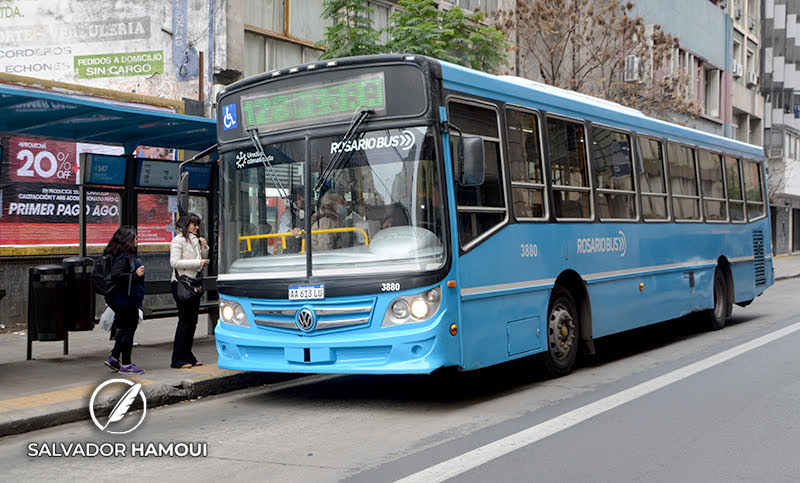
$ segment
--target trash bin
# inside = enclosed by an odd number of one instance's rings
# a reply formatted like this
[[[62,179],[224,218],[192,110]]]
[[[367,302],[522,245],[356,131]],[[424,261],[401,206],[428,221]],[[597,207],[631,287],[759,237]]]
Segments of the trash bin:
[[[44,265],[29,268],[29,285],[28,318],[29,331],[35,331],[35,334],[29,334],[29,340],[50,341],[57,341],[65,339],[66,330],[65,321],[68,285],[66,275],[66,269],[60,265]]]
[[[90,257],[71,257],[63,259],[62,264],[66,270],[66,277],[68,286],[65,325],[66,331],[86,331],[94,329],[94,294],[91,284],[91,273],[94,262]]]

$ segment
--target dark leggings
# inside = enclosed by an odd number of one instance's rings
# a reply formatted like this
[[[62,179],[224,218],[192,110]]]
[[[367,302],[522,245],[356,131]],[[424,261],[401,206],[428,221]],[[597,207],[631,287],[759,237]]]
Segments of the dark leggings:
[[[199,298],[191,302],[183,302],[178,299],[177,294],[177,282],[172,282],[171,287],[173,297],[177,305],[179,314],[179,318],[175,334],[171,366],[175,369],[187,364],[195,364],[197,359],[192,352],[193,339],[198,321],[199,308],[200,302]]]
[[[139,317],[138,308],[113,304],[111,307],[115,314],[114,328],[116,331],[115,344],[111,352],[112,357],[119,359],[122,365],[131,365],[131,356],[134,340],[134,335],[138,325]]]

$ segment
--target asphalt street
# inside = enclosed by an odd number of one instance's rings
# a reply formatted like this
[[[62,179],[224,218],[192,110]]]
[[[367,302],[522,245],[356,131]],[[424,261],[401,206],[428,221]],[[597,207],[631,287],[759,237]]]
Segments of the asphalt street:
[[[543,379],[534,358],[469,373],[434,376],[313,376],[149,410],[141,427],[125,436],[104,435],[86,421],[0,439],[0,465],[7,480],[39,482],[44,474],[70,480],[131,478],[207,481],[244,478],[271,481],[396,481],[408,477],[431,481],[535,481],[797,481],[799,477],[800,417],[795,409],[800,391],[800,324],[800,305],[796,300],[800,279],[778,282],[748,308],[735,308],[730,325],[720,332],[705,332],[688,317],[598,341],[598,355],[583,359],[573,375],[553,380]],[[69,443],[206,442],[206,457],[105,458],[28,456],[30,444]],[[524,439],[542,428],[551,428],[543,437]],[[600,412],[588,410],[615,400]],[[771,338],[755,347],[752,342],[766,336]],[[451,465],[462,460],[478,464]]]

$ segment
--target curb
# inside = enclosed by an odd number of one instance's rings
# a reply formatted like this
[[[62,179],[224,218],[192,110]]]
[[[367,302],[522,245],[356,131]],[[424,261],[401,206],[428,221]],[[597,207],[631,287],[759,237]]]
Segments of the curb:
[[[166,384],[153,384],[142,388],[149,407],[155,407],[169,405],[202,397],[216,395],[242,389],[298,378],[305,374],[284,374],[230,371],[221,371],[215,374],[185,379],[177,386]],[[0,421],[0,437],[10,436],[66,424],[90,419],[88,401],[78,400],[68,405],[43,410],[39,408],[23,411],[30,413],[18,419],[7,421]],[[108,415],[114,407],[116,401],[105,399],[95,405],[95,414],[99,416]],[[135,404],[131,410],[140,409],[141,405],[137,408]]]

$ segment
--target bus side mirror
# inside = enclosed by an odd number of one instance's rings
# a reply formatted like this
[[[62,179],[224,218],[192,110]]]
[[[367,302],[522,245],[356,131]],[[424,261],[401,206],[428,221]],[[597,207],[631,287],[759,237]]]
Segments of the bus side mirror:
[[[189,213],[189,171],[183,171],[180,175],[178,185],[178,211],[180,216],[184,216]]]
[[[461,176],[459,182],[462,186],[475,186],[483,184],[484,180],[484,166],[485,162],[484,155],[484,143],[482,138],[478,137],[467,137],[462,138],[463,144],[459,142],[459,158],[463,160],[461,168]]]

